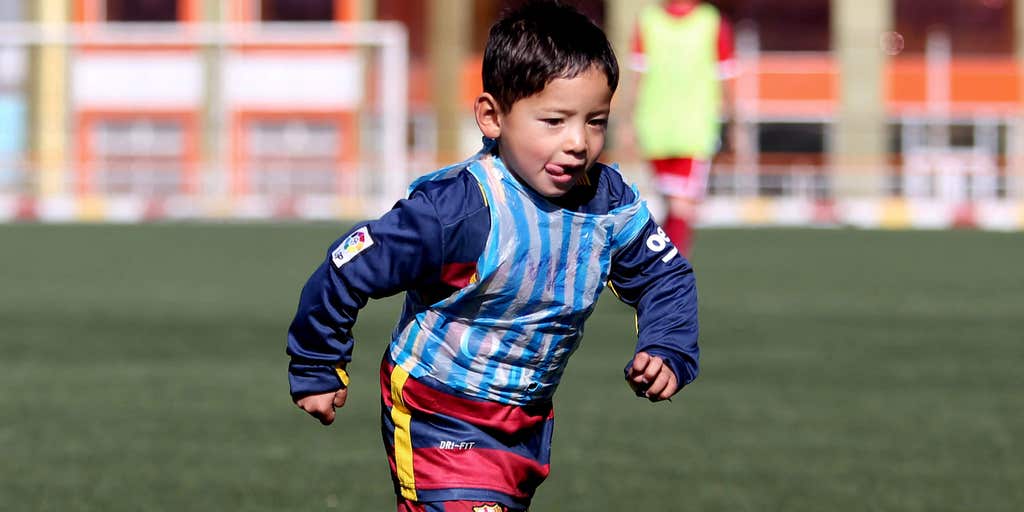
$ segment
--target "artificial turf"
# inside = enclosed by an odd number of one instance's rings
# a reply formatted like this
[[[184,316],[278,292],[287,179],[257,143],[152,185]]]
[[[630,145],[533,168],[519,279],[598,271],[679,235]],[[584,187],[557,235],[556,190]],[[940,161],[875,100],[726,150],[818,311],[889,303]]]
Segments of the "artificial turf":
[[[622,380],[622,367],[632,354],[633,312],[606,293],[556,395],[556,424],[551,477],[539,490],[532,510],[864,511],[1016,511],[1024,507],[1024,234],[963,231],[894,232],[888,230],[701,230],[693,260],[701,293],[702,376],[670,403],[652,404],[633,397]],[[123,510],[394,511],[391,485],[379,437],[377,367],[400,304],[397,298],[374,302],[360,315],[349,403],[327,429],[295,408],[286,391],[284,337],[303,281],[345,226],[323,224],[0,225],[0,510],[119,511]]]

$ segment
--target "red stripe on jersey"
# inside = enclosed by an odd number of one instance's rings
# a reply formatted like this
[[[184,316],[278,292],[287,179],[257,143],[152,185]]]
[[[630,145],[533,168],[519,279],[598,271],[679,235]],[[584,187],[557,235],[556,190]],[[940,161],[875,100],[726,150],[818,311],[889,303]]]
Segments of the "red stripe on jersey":
[[[380,380],[382,402],[384,406],[390,409],[394,406],[391,394],[391,372],[394,366],[391,362],[389,357],[386,355],[382,364],[379,376]]]
[[[397,512],[427,512],[426,505],[422,503],[410,501],[403,498],[399,495],[397,502]]]
[[[408,378],[403,389],[403,396],[409,409],[441,414],[470,423],[478,427],[490,429],[507,434],[511,434],[534,428],[553,417],[554,413],[550,403],[543,403],[535,405],[517,406],[459,396],[436,389],[415,378]],[[381,390],[390,390],[390,376],[393,363],[386,357],[380,373]],[[391,408],[393,404],[389,392],[382,392],[382,398],[385,406]]]
[[[441,280],[443,283],[456,288],[462,288],[468,285],[476,271],[476,262],[467,262],[465,263],[451,263],[443,265],[441,271]]]
[[[457,396],[433,388],[411,377],[406,383],[404,397],[409,408],[429,411],[462,420],[481,428],[491,429],[507,434],[511,434],[534,428],[554,416],[550,404],[543,404],[536,406],[518,406]]]
[[[416,474],[416,486],[418,490],[449,489],[454,484],[461,488],[478,488],[492,490],[518,498],[525,498],[531,495],[537,486],[549,474],[550,466],[541,464],[508,451],[500,450],[474,448],[466,450],[447,450],[433,447],[414,449],[413,454],[413,464]]]

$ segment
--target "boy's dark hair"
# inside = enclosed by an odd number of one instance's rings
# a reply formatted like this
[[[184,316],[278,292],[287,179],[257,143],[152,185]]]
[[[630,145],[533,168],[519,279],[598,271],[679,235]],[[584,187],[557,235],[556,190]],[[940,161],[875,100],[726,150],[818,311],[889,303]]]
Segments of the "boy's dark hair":
[[[610,90],[614,93],[619,81],[619,67],[613,50],[604,32],[582,13],[572,7],[553,0],[541,1],[530,1],[506,14],[491,27],[483,59],[483,90],[493,96],[502,110],[507,112],[516,101],[540,92],[552,80],[559,78],[574,78],[594,66],[605,73]]]

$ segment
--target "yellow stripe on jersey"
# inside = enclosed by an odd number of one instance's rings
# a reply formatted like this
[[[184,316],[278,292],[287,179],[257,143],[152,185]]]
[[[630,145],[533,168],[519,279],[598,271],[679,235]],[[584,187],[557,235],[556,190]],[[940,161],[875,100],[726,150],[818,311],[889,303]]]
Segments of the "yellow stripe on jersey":
[[[409,375],[404,369],[396,365],[391,374],[391,396],[393,405],[391,411],[391,416],[395,427],[394,432],[394,443],[396,468],[402,497],[414,501],[418,499],[416,489],[413,467],[413,452],[411,434],[411,414],[403,399],[402,392]]]
[[[336,367],[336,373],[341,381],[344,387],[349,387],[350,378],[345,368],[340,365]]]
[[[482,184],[478,181],[477,182],[478,186],[481,192],[485,207],[489,207],[489,204],[486,192],[485,191]]]
[[[621,296],[615,287],[613,283],[609,280],[607,283],[607,285],[614,295],[621,300]]]

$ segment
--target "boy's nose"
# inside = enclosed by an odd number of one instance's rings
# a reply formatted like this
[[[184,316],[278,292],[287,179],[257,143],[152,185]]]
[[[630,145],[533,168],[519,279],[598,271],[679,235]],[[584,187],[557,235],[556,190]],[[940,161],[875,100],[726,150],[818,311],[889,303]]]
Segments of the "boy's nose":
[[[579,154],[585,152],[586,148],[586,140],[584,130],[580,129],[572,129],[568,131],[564,146],[564,150],[569,153]]]

